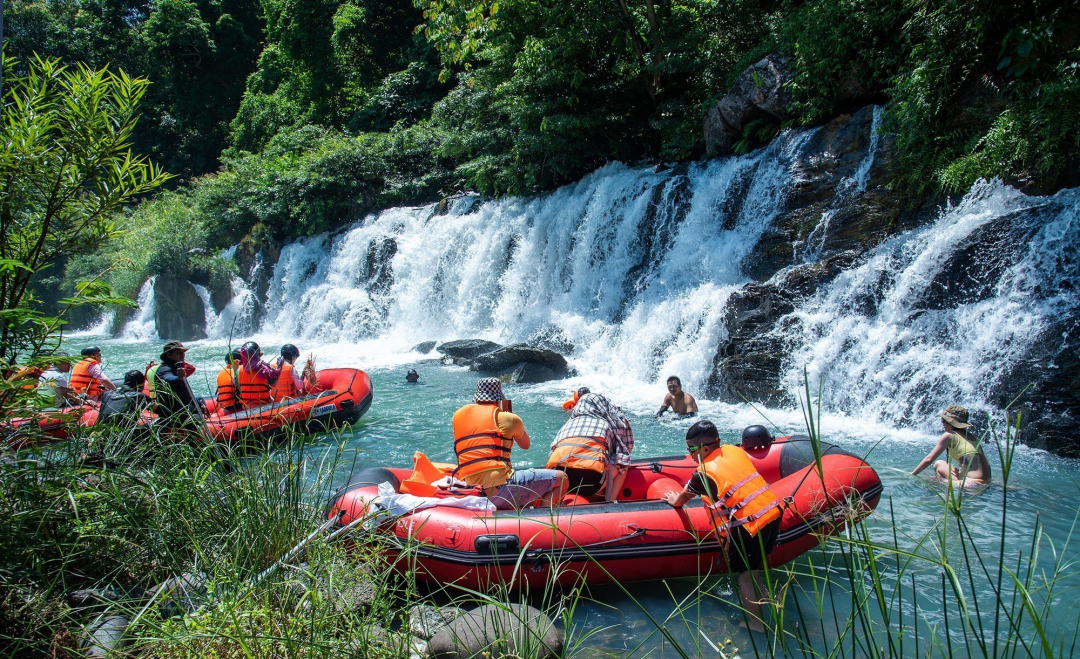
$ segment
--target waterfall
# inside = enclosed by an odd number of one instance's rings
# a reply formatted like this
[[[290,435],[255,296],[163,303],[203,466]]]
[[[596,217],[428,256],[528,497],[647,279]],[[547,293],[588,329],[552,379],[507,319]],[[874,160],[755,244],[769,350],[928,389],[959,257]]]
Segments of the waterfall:
[[[893,237],[870,252],[861,264],[845,272],[795,311],[789,321],[777,324],[789,333],[787,387],[794,392],[802,383],[804,366],[815,389],[820,381],[829,407],[859,418],[901,426],[933,423],[932,414],[953,401],[990,412],[997,407],[992,396],[1006,377],[1037,378],[1025,362],[1038,342],[1047,338],[1062,345],[1070,338],[1055,327],[1080,313],[1080,190],[1065,190],[1051,198],[1029,197],[1000,183],[978,182],[958,205],[942,208],[935,223]]]
[[[209,292],[204,286],[192,284],[203,302],[205,313],[205,331],[208,338],[230,340],[234,337],[244,337],[254,332],[253,319],[256,300],[255,295],[244,280],[234,276],[231,282],[233,297],[220,313],[216,312]]]
[[[601,372],[647,382],[677,371],[691,387],[704,385],[720,335],[726,298],[747,279],[739,267],[771,220],[782,209],[793,161],[811,132],[786,132],[768,147],[746,156],[664,170],[611,163],[574,184],[536,198],[483,201],[474,196],[459,197],[443,215],[436,206],[390,209],[366,218],[342,234],[313,236],[284,247],[274,269],[262,331],[309,342],[353,342],[379,337],[384,350],[403,349],[422,340],[479,337],[507,343],[544,335],[574,346],[573,356],[581,372]]]
[[[120,333],[120,338],[142,342],[159,341],[154,318],[155,306],[155,298],[153,294],[154,284],[156,277],[150,277],[141,287],[137,297],[138,313],[125,324]]]

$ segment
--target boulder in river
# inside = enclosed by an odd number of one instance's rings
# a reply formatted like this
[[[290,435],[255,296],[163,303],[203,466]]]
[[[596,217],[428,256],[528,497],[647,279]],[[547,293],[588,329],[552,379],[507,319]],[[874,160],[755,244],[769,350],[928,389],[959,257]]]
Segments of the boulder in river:
[[[165,275],[160,275],[155,279],[153,288],[154,302],[154,318],[158,336],[168,339],[175,339],[184,341],[206,338],[205,325],[205,306],[193,285],[184,280]]]
[[[516,344],[476,356],[473,360],[473,369],[483,373],[495,374],[506,381],[514,383],[532,383],[564,378],[569,375],[569,367],[563,356],[549,349],[533,347],[525,344]]]
[[[423,354],[426,354],[430,352],[434,349],[436,345],[436,341],[426,341],[416,345],[411,348],[411,351]]]
[[[462,359],[471,360],[479,355],[501,349],[501,345],[493,342],[480,339],[464,339],[445,342],[438,346],[437,350],[442,354],[453,359]]]
[[[462,659],[486,656],[497,657],[510,656],[545,658],[562,656],[564,641],[563,634],[549,617],[535,608],[522,604],[492,605],[488,604],[463,614],[435,634],[430,640],[428,646],[429,656],[438,659]]]
[[[710,157],[730,154],[736,141],[742,138],[744,129],[750,122],[761,117],[770,117],[778,121],[788,118],[787,107],[790,101],[790,94],[785,85],[794,78],[786,58],[774,52],[750,66],[739,76],[729,92],[716,103],[706,116],[704,127],[706,150]]]

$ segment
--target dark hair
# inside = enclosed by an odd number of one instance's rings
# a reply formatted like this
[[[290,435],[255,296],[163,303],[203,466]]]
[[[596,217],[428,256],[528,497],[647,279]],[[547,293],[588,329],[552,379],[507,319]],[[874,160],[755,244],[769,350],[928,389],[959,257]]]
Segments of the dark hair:
[[[670,383],[671,381],[675,381],[681,388],[681,381],[679,377],[672,375],[674,376],[669,376],[665,382]]]
[[[286,344],[281,347],[280,355],[286,359],[295,359],[299,357],[300,353],[299,349],[294,345],[290,344]]]
[[[580,387],[576,392],[579,397],[591,393],[590,389],[587,387]]]
[[[686,437],[687,444],[695,443],[701,445],[719,442],[719,434],[713,422],[706,420],[700,420],[695,423],[687,430]]]
[[[140,370],[129,370],[124,376],[124,384],[134,388],[142,387],[146,380],[145,376]]]
[[[95,346],[90,346],[82,349],[81,354],[83,356],[91,356],[96,354],[100,354],[101,350]]]

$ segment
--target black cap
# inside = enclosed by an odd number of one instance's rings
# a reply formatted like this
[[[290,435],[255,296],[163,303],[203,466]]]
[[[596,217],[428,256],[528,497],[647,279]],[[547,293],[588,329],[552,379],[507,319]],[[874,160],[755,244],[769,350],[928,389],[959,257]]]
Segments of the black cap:
[[[101,352],[100,348],[95,346],[91,346],[83,349],[80,354],[83,356],[91,356],[96,354],[100,354]]]
[[[289,344],[284,344],[281,348],[280,352],[281,356],[287,359],[294,359],[299,357],[300,353],[299,349],[295,345]]]
[[[759,425],[754,425],[743,429],[741,447],[745,450],[749,450],[768,449],[772,444],[774,439],[770,432],[763,426]]]
[[[140,388],[145,382],[146,378],[142,371],[136,370],[131,370],[124,374],[124,384],[133,388]]]

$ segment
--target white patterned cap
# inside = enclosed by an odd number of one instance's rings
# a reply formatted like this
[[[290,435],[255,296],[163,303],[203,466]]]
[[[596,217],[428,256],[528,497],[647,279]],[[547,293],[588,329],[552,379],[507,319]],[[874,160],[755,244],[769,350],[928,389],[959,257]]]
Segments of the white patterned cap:
[[[501,382],[498,378],[483,378],[477,381],[476,392],[474,398],[475,402],[497,402],[504,399]]]

